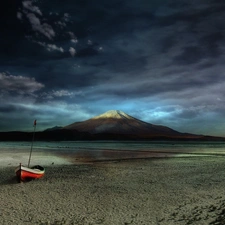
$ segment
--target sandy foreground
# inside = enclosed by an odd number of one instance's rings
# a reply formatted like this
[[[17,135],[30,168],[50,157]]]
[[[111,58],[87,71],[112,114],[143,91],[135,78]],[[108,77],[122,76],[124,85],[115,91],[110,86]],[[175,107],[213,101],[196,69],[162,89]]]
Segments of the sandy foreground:
[[[147,159],[117,160],[109,162],[97,162],[88,164],[66,165],[52,165],[46,166],[46,173],[44,178],[25,183],[17,183],[15,177],[13,166],[0,166],[0,224],[12,224],[23,225],[27,224],[31,225],[35,224],[42,225],[72,224],[87,225],[95,224],[114,225],[142,224],[151,225],[181,225],[188,224],[205,225],[209,224],[218,225],[225,225],[225,158],[213,156],[209,157],[201,156],[202,157],[159,158]]]

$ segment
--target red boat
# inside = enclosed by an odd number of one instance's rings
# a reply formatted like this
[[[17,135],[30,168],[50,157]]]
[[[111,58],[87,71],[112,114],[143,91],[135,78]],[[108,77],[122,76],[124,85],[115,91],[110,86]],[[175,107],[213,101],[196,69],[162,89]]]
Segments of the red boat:
[[[34,136],[36,127],[36,119],[34,122],[34,129],[32,143],[30,153],[28,164],[28,166],[26,167],[21,164],[15,169],[15,172],[19,182],[24,181],[29,181],[33,179],[37,179],[43,177],[45,171],[44,167],[43,167],[39,165],[33,166],[34,167],[29,167],[31,158],[33,144],[34,140]]]
[[[20,164],[16,169],[15,171],[19,182],[29,181],[33,179],[37,179],[43,177],[45,172],[45,171],[44,167],[43,167],[39,165],[34,166],[30,168],[24,166]]]

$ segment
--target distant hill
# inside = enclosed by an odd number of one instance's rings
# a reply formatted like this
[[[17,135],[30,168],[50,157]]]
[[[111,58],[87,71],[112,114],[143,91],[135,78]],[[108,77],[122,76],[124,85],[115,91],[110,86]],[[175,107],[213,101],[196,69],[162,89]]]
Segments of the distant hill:
[[[45,131],[44,129],[45,132],[50,131],[58,130],[64,127],[60,126],[54,126],[54,127],[46,129]]]
[[[206,141],[204,140],[214,141],[225,140],[225,138],[208,136],[198,135],[186,133],[182,133],[168,127],[164,126],[151,124],[135,118],[121,111],[117,110],[110,110],[110,111],[84,121],[80,122],[76,122],[71,124],[64,127],[55,127],[47,129],[44,131],[35,133],[35,141],[61,141],[84,140],[199,140]],[[32,132],[19,132],[0,132],[0,141],[31,141],[32,136]]]

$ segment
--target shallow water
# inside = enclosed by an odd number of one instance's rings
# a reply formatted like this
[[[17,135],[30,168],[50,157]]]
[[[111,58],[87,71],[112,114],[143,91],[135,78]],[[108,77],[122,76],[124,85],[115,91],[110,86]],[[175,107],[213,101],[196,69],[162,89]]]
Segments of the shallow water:
[[[140,151],[174,151],[206,153],[225,153],[225,142],[210,142],[188,141],[189,142],[181,141],[78,141],[44,142],[40,142],[38,141],[33,143],[33,147],[37,150],[44,149],[42,150],[56,151],[60,149],[66,149],[70,151],[91,150],[119,150]],[[31,142],[0,142],[0,149],[9,149],[19,151],[25,149],[31,149]]]
[[[215,155],[219,157],[225,156],[225,142],[200,142],[188,141],[190,142],[174,141],[91,141],[43,142],[33,142],[32,157],[32,162],[37,164],[40,160],[42,164],[57,164],[80,163],[97,161],[102,160],[114,160],[127,159],[140,158],[163,157],[179,157],[202,156],[210,156]],[[1,157],[0,161],[1,165],[8,165],[17,164],[21,162],[26,162],[30,152],[31,146],[31,142],[0,142],[0,149]]]

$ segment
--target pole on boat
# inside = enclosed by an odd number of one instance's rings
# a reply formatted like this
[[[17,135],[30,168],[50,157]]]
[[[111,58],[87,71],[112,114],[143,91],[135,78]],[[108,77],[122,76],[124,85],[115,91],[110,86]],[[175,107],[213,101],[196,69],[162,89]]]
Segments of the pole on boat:
[[[35,133],[36,125],[36,118],[34,121],[34,126],[33,124],[34,128],[33,135],[31,147],[29,158],[28,163],[28,168],[30,165],[31,155],[32,153],[33,145]]]

